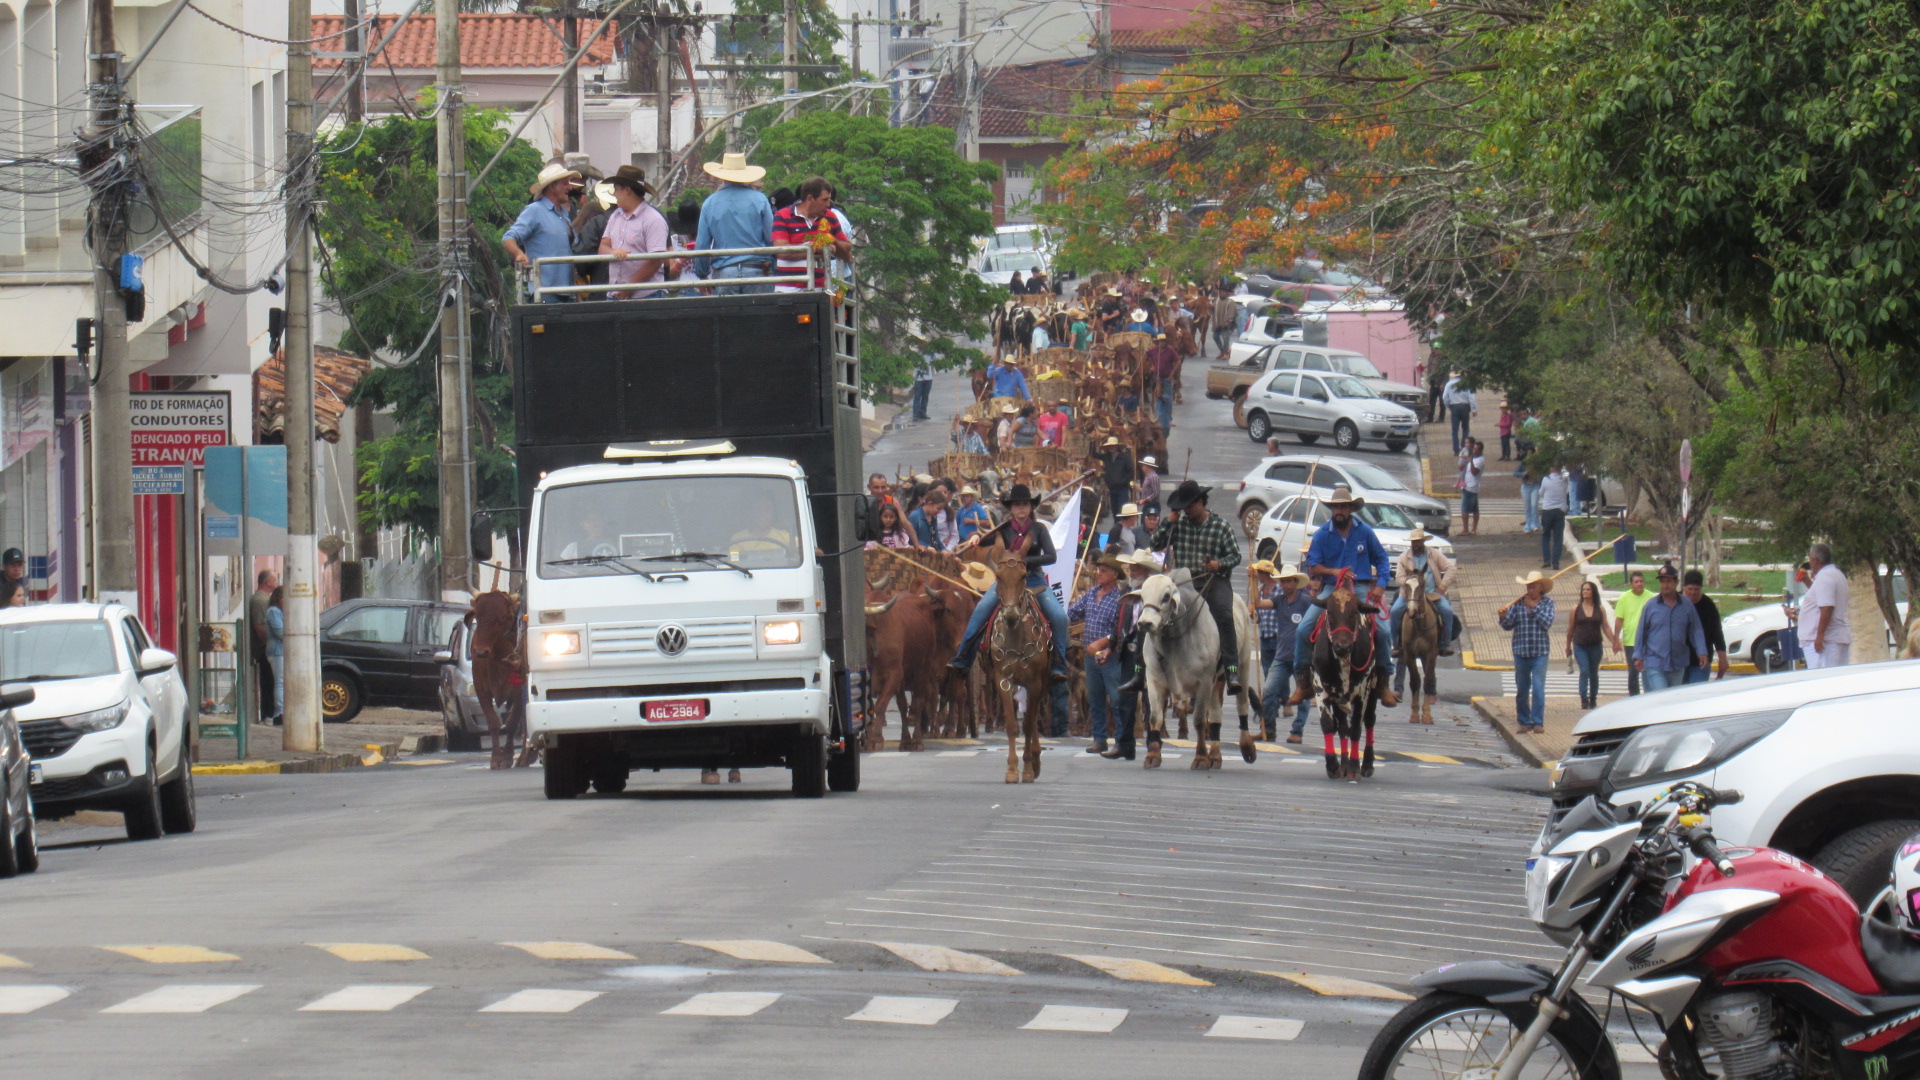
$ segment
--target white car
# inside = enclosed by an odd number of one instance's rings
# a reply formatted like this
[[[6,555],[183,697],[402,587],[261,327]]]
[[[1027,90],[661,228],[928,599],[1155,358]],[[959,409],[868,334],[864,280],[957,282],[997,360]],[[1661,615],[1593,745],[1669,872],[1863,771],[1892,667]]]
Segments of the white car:
[[[116,604],[56,604],[0,610],[0,683],[11,689],[31,685],[35,700],[15,709],[22,737],[32,757],[30,788],[39,817],[60,817],[82,808],[122,811],[129,839],[140,840],[193,831],[197,823],[190,755],[188,696],[173,653],[154,647],[135,615]]]
[[[1740,791],[1744,801],[1714,809],[1711,826],[1722,847],[1769,846],[1814,862],[1863,904],[1885,884],[1894,846],[1920,829],[1920,726],[1911,721],[1920,710],[1920,661],[1901,661],[1786,673],[1689,685],[1614,701],[1587,713],[1574,728],[1575,744],[1558,765],[1551,788],[1555,814],[1563,813],[1589,794],[1618,805],[1647,801],[1682,779]]]
[[[1344,451],[1356,450],[1363,440],[1384,442],[1389,453],[1403,452],[1415,437],[1420,420],[1415,411],[1384,398],[1365,381],[1344,374],[1283,370],[1261,378],[1247,389],[1243,406],[1249,438],[1263,444],[1271,434],[1293,434],[1307,446],[1330,434],[1336,447]]]
[[[1723,617],[1722,627],[1730,660],[1751,663],[1763,674],[1788,669],[1782,654],[1781,632],[1792,624],[1788,617],[1788,603],[1770,602],[1753,606]],[[1904,620],[1908,610],[1907,590],[1904,576],[1897,575],[1892,579],[1897,608]],[[1893,637],[1889,634],[1888,645],[1896,645]]]
[[[1332,518],[1322,499],[1316,497],[1294,496],[1282,501],[1262,519],[1255,538],[1255,558],[1300,564],[1315,531]],[[1408,535],[1417,524],[1397,507],[1367,501],[1355,515],[1372,528],[1391,559],[1410,548]],[[1426,541],[1429,547],[1453,556],[1453,548],[1449,540],[1435,536]]]
[[[1382,503],[1395,506],[1431,533],[1447,535],[1452,513],[1446,504],[1410,489],[1378,465],[1352,458],[1301,454],[1266,457],[1240,481],[1237,511],[1247,536],[1254,537],[1268,510],[1290,496],[1313,493],[1327,496],[1336,487],[1345,486],[1371,504]]]
[[[1226,363],[1257,371],[1294,369],[1348,375],[1362,380],[1380,396],[1415,411],[1422,409],[1428,400],[1427,391],[1423,388],[1391,380],[1363,355],[1342,349],[1304,344],[1296,331],[1293,338],[1270,344],[1257,345],[1246,339],[1232,343]]]

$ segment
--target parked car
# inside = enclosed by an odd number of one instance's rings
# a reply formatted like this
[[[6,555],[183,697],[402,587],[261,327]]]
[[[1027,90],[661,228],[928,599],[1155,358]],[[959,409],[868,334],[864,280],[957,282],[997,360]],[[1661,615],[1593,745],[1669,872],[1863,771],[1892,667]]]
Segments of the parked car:
[[[1238,402],[1241,395],[1267,371],[1292,369],[1343,374],[1363,380],[1380,396],[1418,412],[1427,402],[1427,392],[1419,387],[1391,380],[1363,355],[1343,349],[1305,344],[1296,339],[1258,347],[1239,342],[1232,344],[1228,361],[1210,366],[1207,379],[1207,395],[1211,398],[1232,398]]]
[[[1323,500],[1313,496],[1293,496],[1283,500],[1261,520],[1255,539],[1255,558],[1300,564],[1314,532],[1332,518]],[[1396,507],[1369,501],[1358,509],[1355,516],[1372,527],[1390,556],[1397,556],[1411,547],[1408,535],[1417,523]],[[1425,542],[1431,547],[1452,557],[1453,549],[1449,540],[1435,536]]]
[[[1277,372],[1248,390],[1244,407],[1250,439],[1263,444],[1272,433],[1291,433],[1309,446],[1329,434],[1339,449],[1352,451],[1363,441],[1384,441],[1389,452],[1402,452],[1413,439],[1420,420],[1412,410],[1383,398],[1363,380],[1341,374],[1289,370]]]
[[[34,871],[39,867],[37,831],[31,787],[32,764],[13,710],[34,700],[35,690],[29,685],[0,693],[0,879]]]
[[[1288,496],[1304,494],[1330,494],[1335,487],[1345,486],[1371,504],[1393,505],[1431,533],[1448,535],[1452,512],[1445,503],[1409,489],[1386,470],[1368,462],[1351,458],[1304,455],[1285,455],[1263,459],[1240,482],[1237,510],[1247,536],[1253,537],[1267,511]]]
[[[167,833],[191,833],[198,824],[190,757],[189,698],[173,653],[155,647],[134,614],[118,604],[56,604],[0,610],[0,683],[12,689],[31,684],[35,698],[12,708],[26,748],[31,755],[30,786],[35,814],[52,819],[86,808],[121,811],[130,840],[150,840]]]
[[[1646,801],[1682,779],[1742,791],[1745,800],[1713,809],[1711,827],[1722,847],[1768,846],[1808,860],[1833,877],[1862,905],[1884,886],[1894,846],[1920,829],[1920,728],[1907,721],[1920,709],[1920,662],[1904,660],[1695,684],[1623,699],[1588,712],[1574,727],[1574,744],[1555,772],[1551,787],[1555,814],[1562,814],[1590,794],[1617,805]]]
[[[437,653],[435,658],[440,667],[439,700],[445,731],[447,749],[454,751],[480,750],[489,728],[474,688],[471,626],[464,620],[455,622],[447,648]]]
[[[1731,661],[1752,663],[1762,674],[1788,669],[1782,654],[1781,632],[1791,624],[1787,613],[1790,605],[1775,602],[1759,604],[1725,616],[1721,620]],[[1908,611],[1908,593],[1904,575],[1894,575],[1893,584],[1896,607],[1903,619]],[[1887,643],[1890,647],[1898,645],[1890,632]]]
[[[383,705],[422,710],[438,710],[441,672],[434,655],[446,648],[454,625],[463,618],[468,608],[440,602],[387,599],[358,599],[343,602],[323,612],[320,619],[321,703],[326,722],[347,722],[366,705]]]

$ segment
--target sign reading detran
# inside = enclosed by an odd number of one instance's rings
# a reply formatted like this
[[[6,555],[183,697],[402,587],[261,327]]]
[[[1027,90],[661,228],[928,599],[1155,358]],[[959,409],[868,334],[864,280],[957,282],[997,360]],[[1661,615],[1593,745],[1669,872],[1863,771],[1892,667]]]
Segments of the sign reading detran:
[[[190,391],[186,392],[136,392],[131,395],[130,414],[132,460],[133,466],[201,465],[206,447],[227,445],[231,426],[231,394],[226,391]]]

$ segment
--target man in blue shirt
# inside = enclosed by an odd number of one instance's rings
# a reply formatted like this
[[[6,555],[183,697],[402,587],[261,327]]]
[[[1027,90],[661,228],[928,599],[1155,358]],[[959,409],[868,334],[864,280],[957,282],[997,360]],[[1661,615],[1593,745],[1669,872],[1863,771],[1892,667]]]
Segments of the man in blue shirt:
[[[998,398],[1015,397],[1022,399],[1029,399],[1030,395],[1026,378],[1019,369],[1017,360],[1010,358],[991,364],[986,371],[993,382],[993,396]]]
[[[528,266],[534,259],[571,256],[573,239],[569,193],[571,185],[582,181],[582,175],[556,162],[544,167],[529,189],[535,199],[522,210],[516,220],[504,233],[502,245],[518,266]],[[575,282],[574,264],[555,263],[540,266],[539,284],[543,288],[572,286]],[[547,294],[539,298],[543,303],[570,302],[574,298],[567,294]]]
[[[1349,571],[1355,590],[1365,589],[1364,602],[1383,609],[1386,583],[1390,576],[1388,554],[1370,526],[1353,515],[1365,502],[1345,486],[1336,487],[1324,504],[1332,517],[1315,532],[1306,557],[1306,572],[1319,580],[1320,587],[1313,605],[1307,609],[1295,636],[1294,659],[1297,687],[1287,705],[1301,704],[1313,691],[1311,660],[1314,633],[1328,597],[1334,592],[1341,570]],[[1380,619],[1369,616],[1373,635],[1374,669],[1382,703],[1391,708],[1399,702],[1388,684],[1391,673],[1389,656],[1390,642]]]
[[[1643,674],[1646,690],[1651,692],[1684,684],[1687,668],[1708,666],[1709,658],[1703,627],[1693,603],[1678,591],[1678,572],[1669,564],[1659,570],[1659,593],[1642,610],[1636,633],[1633,663]]]
[[[1295,638],[1313,601],[1306,587],[1309,579],[1291,564],[1283,564],[1277,571],[1277,586],[1270,592],[1264,589],[1257,591],[1255,599],[1256,618],[1260,621],[1264,638],[1267,624],[1274,627],[1272,654],[1267,671],[1267,679],[1261,696],[1264,737],[1269,740],[1275,738],[1275,721],[1295,672]],[[1297,706],[1287,741],[1292,744],[1302,743],[1308,708],[1302,703]],[[1274,573],[1272,562],[1255,563],[1254,569]]]
[[[1115,734],[1119,718],[1123,661],[1116,637],[1116,626],[1123,591],[1117,583],[1126,566],[1110,554],[1102,557],[1096,565],[1094,585],[1073,602],[1068,611],[1069,622],[1083,622],[1084,664],[1092,740],[1091,753],[1106,753],[1109,733]]]
[[[773,212],[769,200],[751,185],[763,179],[766,169],[747,164],[744,153],[726,153],[720,163],[703,163],[703,170],[725,183],[702,203],[695,245],[699,250],[720,250],[771,246]],[[772,267],[768,256],[732,256],[696,258],[696,274],[715,280],[768,276]],[[771,284],[747,285],[715,285],[715,295],[741,295],[773,292]]]

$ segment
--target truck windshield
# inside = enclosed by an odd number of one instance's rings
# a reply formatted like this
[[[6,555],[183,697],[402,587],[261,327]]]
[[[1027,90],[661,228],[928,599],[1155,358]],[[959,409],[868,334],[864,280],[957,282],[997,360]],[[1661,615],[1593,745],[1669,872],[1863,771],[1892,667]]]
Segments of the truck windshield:
[[[699,572],[734,573],[736,568],[779,569],[802,566],[803,543],[796,486],[791,480],[775,476],[709,475],[701,476],[641,477],[552,488],[542,497],[538,573],[544,578]]]
[[[1380,397],[1373,390],[1357,379],[1345,376],[1332,376],[1324,379],[1334,396],[1347,399],[1363,399]]]
[[[1332,354],[1330,358],[1335,368],[1355,377],[1366,379],[1384,379],[1384,374],[1366,358],[1358,354],[1346,354]]]

